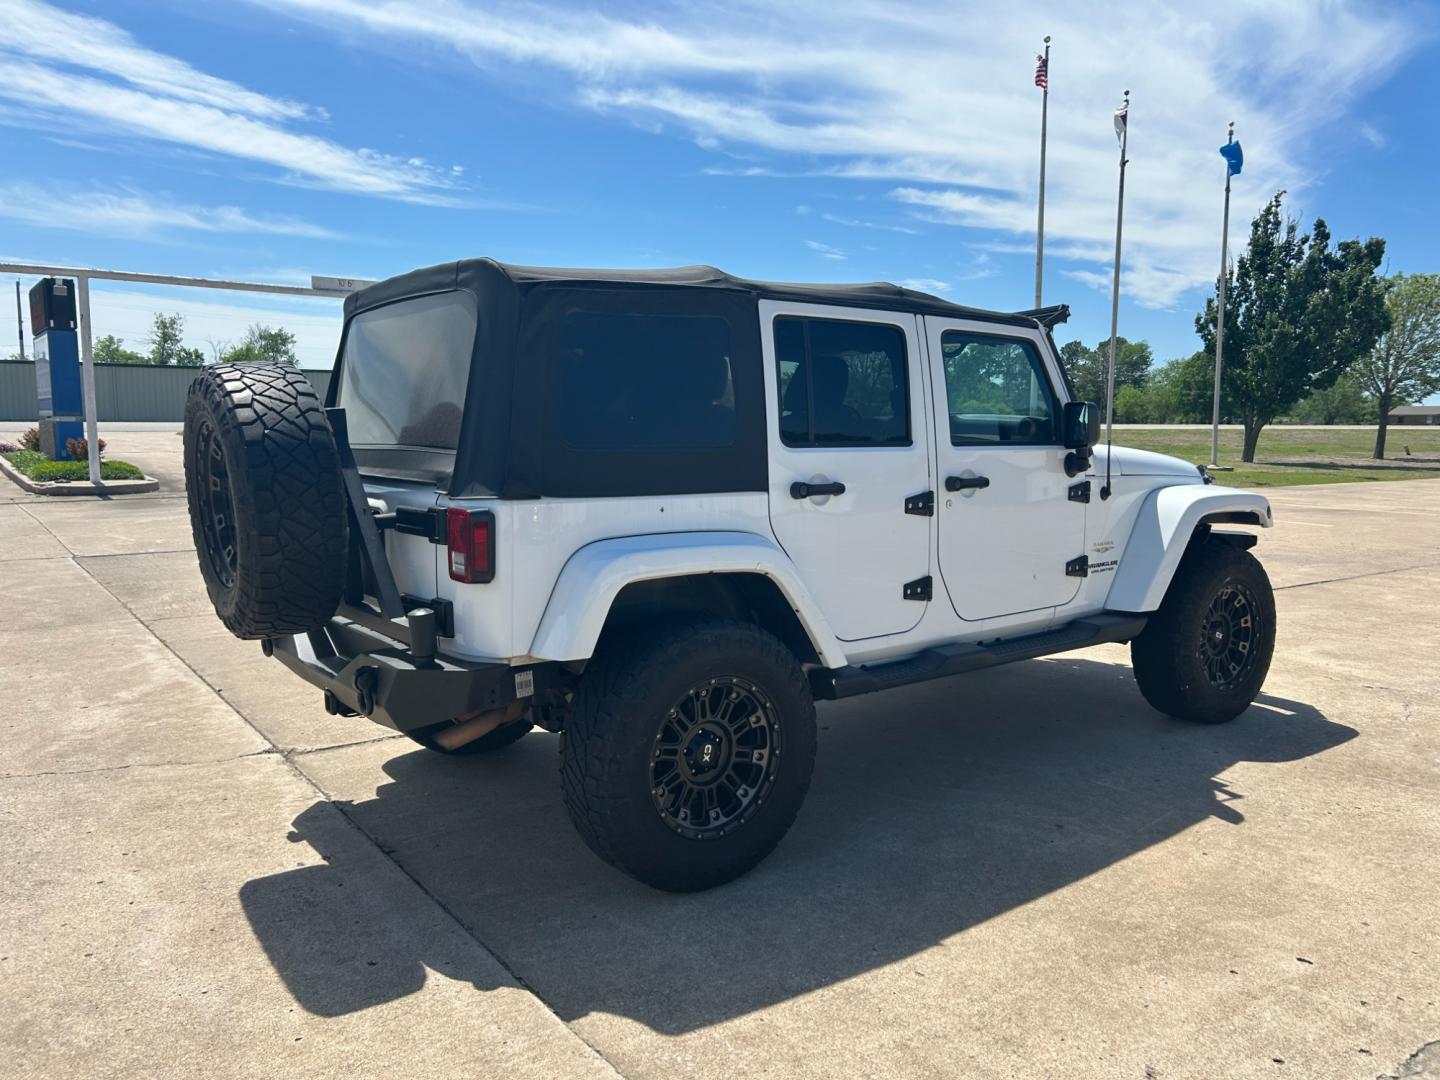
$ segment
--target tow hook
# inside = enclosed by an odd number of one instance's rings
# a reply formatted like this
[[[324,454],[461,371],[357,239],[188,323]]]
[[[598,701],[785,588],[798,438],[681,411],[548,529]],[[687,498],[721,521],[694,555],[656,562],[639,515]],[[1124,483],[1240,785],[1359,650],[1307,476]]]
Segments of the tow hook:
[[[375,706],[375,694],[378,687],[378,669],[372,666],[367,666],[359,669],[354,676],[354,682],[357,698],[357,705],[361,713],[367,717],[373,714]]]

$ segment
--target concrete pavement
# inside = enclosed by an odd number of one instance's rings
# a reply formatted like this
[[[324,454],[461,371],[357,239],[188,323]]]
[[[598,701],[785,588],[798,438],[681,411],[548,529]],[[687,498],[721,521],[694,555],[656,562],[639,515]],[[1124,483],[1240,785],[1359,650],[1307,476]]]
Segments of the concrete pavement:
[[[325,716],[317,694],[220,628],[203,597],[178,488],[179,438],[154,431],[115,433],[111,451],[173,481],[155,497],[55,504],[14,491],[0,494],[0,959],[0,1056],[6,1076],[473,1076],[1336,1077],[1418,1076],[1440,1031],[1440,859],[1440,480],[1269,490],[1278,519],[1257,550],[1279,587],[1280,644],[1264,698],[1240,721],[1215,729],[1176,724],[1150,711],[1133,687],[1124,647],[1109,646],[821,707],[822,743],[814,787],[795,829],[768,862],[741,882],[694,897],[658,895],[602,866],[573,834],[559,801],[553,736],[537,733],[492,759],[444,760],[361,720]]]

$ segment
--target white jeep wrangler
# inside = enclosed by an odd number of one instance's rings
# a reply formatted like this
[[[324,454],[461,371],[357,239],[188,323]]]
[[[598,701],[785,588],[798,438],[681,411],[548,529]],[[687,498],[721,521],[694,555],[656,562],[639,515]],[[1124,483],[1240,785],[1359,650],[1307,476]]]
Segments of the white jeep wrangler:
[[[563,797],[578,831],[601,859],[662,890],[699,890],[740,876],[770,853],[792,822],[809,785],[816,746],[815,703],[1106,642],[1130,641],[1137,684],[1154,708],[1204,724],[1231,720],[1250,705],[1268,672],[1275,636],[1274,598],[1248,532],[1216,532],[1215,524],[1272,525],[1264,497],[1215,485],[1194,465],[1149,452],[1098,449],[1099,407],[1073,400],[1049,333],[1064,307],[1012,314],[973,310],[894,285],[812,286],[743,281],[707,267],[631,272],[533,269],[473,259],[415,271],[352,294],[329,400],[322,404],[301,372],[281,366],[208,367],[191,387],[184,432],[188,500],[200,567],[220,619],[321,690],[331,713],[365,716],[443,754],[485,753],[511,744],[535,726],[560,733]]]

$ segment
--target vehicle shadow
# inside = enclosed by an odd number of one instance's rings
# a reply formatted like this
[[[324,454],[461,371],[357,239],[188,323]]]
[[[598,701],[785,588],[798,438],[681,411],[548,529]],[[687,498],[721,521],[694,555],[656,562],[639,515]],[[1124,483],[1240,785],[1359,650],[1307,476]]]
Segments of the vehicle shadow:
[[[1211,817],[1243,827],[1243,801],[1223,777],[1236,762],[1287,762],[1323,752],[1357,735],[1305,704],[1265,695],[1239,720],[1219,727],[1187,726],[1146,707],[1125,664],[1059,657],[820,706],[820,755],[811,792],[794,830],[765,864],[745,878],[707,893],[679,897],[652,891],[601,865],[574,834],[556,793],[555,737],[538,733],[490,759],[450,760],[423,751],[399,753],[382,766],[389,779],[371,800],[338,804],[342,812],[567,1021],[599,1011],[630,1017],[661,1033],[684,1033],[835,983],[924,950],[977,924],[1073,883]],[[335,808],[320,802],[296,820],[296,830],[330,861],[247,883],[240,895],[257,937],[299,1004],[313,1013],[336,1016],[411,993],[423,983],[425,966],[483,986],[486,975],[461,969],[402,930],[414,912],[381,909],[344,859],[332,855]],[[394,955],[355,974],[335,961],[358,931],[381,938],[390,925]],[[296,903],[297,892],[326,902]]]

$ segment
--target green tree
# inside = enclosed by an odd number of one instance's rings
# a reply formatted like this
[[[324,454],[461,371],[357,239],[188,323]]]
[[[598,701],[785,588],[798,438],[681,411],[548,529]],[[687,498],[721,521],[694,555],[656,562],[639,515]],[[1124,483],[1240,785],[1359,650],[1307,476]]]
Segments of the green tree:
[[[1122,423],[1141,423],[1148,422],[1149,412],[1149,402],[1145,391],[1133,385],[1127,385],[1117,389],[1115,403],[1115,421]]]
[[[1332,249],[1327,225],[1317,218],[1310,234],[1301,235],[1294,219],[1281,220],[1282,191],[1276,194],[1253,221],[1248,251],[1228,273],[1223,392],[1244,426],[1243,462],[1253,462],[1260,430],[1312,391],[1329,387],[1355,360],[1369,352],[1388,325],[1383,280],[1375,276],[1384,254],[1384,240],[1342,241]],[[1217,312],[1215,300],[1207,299],[1205,309],[1194,321],[1206,351],[1213,355]]]
[[[1109,339],[1105,339],[1092,349],[1077,341],[1068,342],[1060,350],[1061,360],[1074,386],[1079,399],[1103,404],[1106,399],[1106,387],[1109,357]],[[1128,386],[1143,388],[1149,375],[1153,354],[1147,341],[1131,342],[1123,337],[1117,337],[1116,374],[1117,401],[1120,388]]]
[[[183,340],[184,318],[178,313],[170,315],[156,312],[149,340],[150,348],[149,363],[160,366],[200,367],[204,361],[203,353],[198,349],[185,346]]]
[[[123,341],[112,335],[105,335],[96,340],[92,347],[93,360],[98,363],[140,365],[145,365],[151,362],[147,356],[123,347]]]
[[[1145,387],[1145,423],[1206,423],[1211,420],[1213,404],[1213,357],[1201,350],[1188,357],[1169,361],[1152,369]],[[1222,421],[1228,419],[1222,412]]]
[[[220,357],[220,363],[277,363],[295,365],[297,361],[294,349],[296,339],[294,334],[282,328],[273,328],[258,324],[250,327],[240,343],[225,349]]]
[[[1353,369],[1337,379],[1331,387],[1314,391],[1291,410],[1291,419],[1300,423],[1329,425],[1362,423],[1373,415],[1374,403],[1366,394]]]
[[[1385,301],[1391,326],[1379,339],[1372,350],[1355,364],[1354,371],[1358,384],[1373,397],[1379,418],[1373,458],[1384,459],[1389,412],[1394,406],[1419,400],[1440,389],[1440,274],[1398,274],[1389,279]]]

